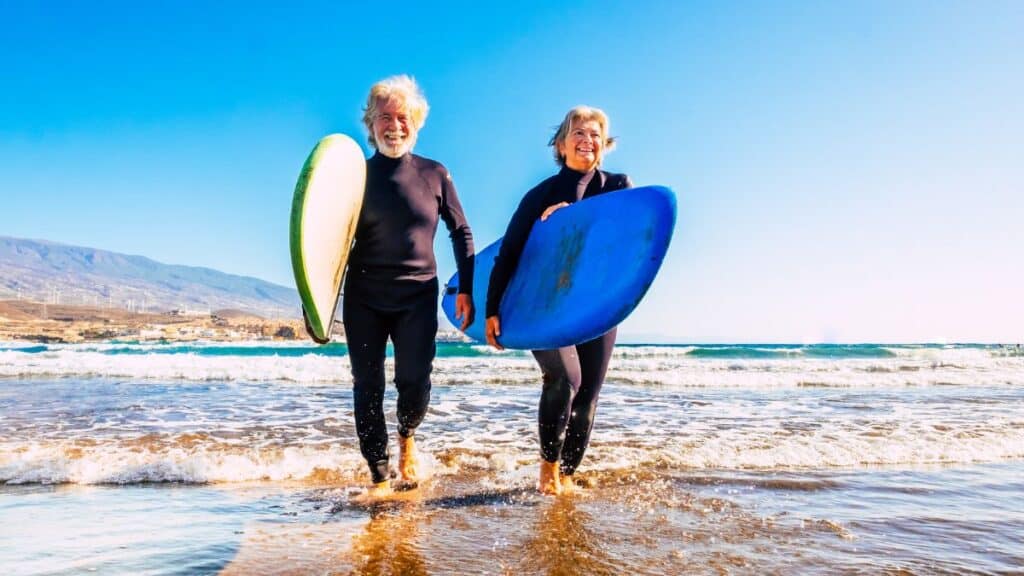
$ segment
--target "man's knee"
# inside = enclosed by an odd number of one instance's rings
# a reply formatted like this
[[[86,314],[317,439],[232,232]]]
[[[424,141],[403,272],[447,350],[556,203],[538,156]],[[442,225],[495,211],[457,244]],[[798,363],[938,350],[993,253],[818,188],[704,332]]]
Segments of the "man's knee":
[[[394,382],[399,395],[417,395],[425,393],[429,393],[431,385],[430,378],[431,372],[429,369],[415,372],[396,373]]]

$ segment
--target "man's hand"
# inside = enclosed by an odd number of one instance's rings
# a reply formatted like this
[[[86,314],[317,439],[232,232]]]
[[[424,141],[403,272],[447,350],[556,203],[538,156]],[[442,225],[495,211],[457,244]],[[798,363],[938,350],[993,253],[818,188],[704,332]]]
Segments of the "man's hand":
[[[542,222],[546,220],[549,216],[559,209],[563,208],[569,205],[568,203],[564,202],[560,202],[560,203],[550,206],[544,210],[540,218]]]
[[[471,295],[461,293],[456,296],[455,311],[456,319],[461,319],[462,323],[459,330],[465,331],[467,327],[473,323],[475,313]]]
[[[498,342],[497,337],[501,336],[500,319],[498,315],[494,315],[487,318],[486,320],[485,333],[488,344],[498,350],[504,350],[504,347]]]

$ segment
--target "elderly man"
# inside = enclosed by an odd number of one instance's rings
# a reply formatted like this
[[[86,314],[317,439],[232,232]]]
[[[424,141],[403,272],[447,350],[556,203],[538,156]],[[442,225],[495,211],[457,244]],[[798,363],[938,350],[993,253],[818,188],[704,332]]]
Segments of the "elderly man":
[[[389,336],[393,342],[397,401],[399,472],[403,481],[413,482],[418,478],[414,433],[426,414],[430,397],[432,364],[435,354],[439,289],[433,245],[439,217],[449,230],[460,279],[456,308],[465,329],[472,321],[473,238],[449,172],[441,163],[411,153],[428,112],[428,104],[414,80],[407,76],[395,76],[372,85],[363,116],[375,153],[368,159],[366,189],[344,286],[343,317],[353,376],[354,415],[361,452],[368,463],[373,483],[367,494],[370,498],[390,496],[388,435],[383,411],[385,350]]]

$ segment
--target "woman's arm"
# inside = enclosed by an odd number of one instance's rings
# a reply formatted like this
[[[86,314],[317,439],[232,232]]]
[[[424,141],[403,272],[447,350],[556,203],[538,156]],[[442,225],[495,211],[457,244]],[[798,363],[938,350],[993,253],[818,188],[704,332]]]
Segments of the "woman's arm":
[[[490,276],[486,301],[486,317],[496,316],[504,293],[517,267],[521,254],[534,223],[543,211],[543,202],[546,191],[546,181],[526,194],[510,220]]]

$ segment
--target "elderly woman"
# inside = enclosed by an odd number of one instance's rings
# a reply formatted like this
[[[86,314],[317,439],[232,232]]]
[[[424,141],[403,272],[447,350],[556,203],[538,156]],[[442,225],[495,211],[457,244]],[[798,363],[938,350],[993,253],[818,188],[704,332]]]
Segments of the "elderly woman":
[[[466,327],[472,320],[473,240],[450,174],[441,163],[411,153],[419,130],[425,122],[429,106],[415,81],[407,76],[395,76],[376,83],[370,90],[363,118],[375,153],[367,161],[367,177],[364,198],[344,285],[343,318],[353,377],[354,414],[361,453],[368,463],[373,483],[367,496],[382,497],[390,494],[388,437],[383,408],[385,351],[388,338],[393,341],[397,403],[399,470],[403,481],[416,481],[415,431],[425,417],[430,397],[432,364],[436,350],[438,284],[433,246],[439,217],[449,230],[460,280],[456,308]]]
[[[491,275],[486,302],[486,337],[492,346],[501,350],[499,304],[515,270],[528,235],[537,221],[543,221],[557,209],[593,196],[633,186],[628,176],[600,170],[603,154],[614,147],[614,141],[608,134],[608,118],[602,110],[580,105],[569,111],[549,143],[554,149],[555,160],[562,167],[557,174],[542,181],[525,195],[509,224]],[[590,341],[554,350],[535,350],[531,352],[541,368],[543,384],[538,417],[541,454],[539,488],[545,494],[557,494],[574,488],[573,476],[586,450],[593,425],[598,395],[605,377],[616,336],[614,329]]]

